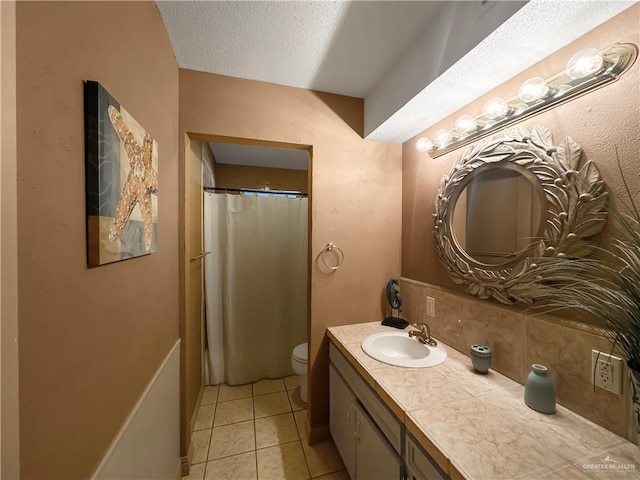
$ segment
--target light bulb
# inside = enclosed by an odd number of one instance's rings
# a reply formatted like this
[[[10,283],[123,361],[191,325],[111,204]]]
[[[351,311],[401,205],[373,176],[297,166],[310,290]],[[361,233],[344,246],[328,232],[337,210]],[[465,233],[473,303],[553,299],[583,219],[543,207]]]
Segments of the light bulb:
[[[604,62],[603,57],[599,50],[593,48],[589,48],[580,51],[573,55],[566,65],[566,74],[573,79],[579,79],[596,73],[601,70]]]
[[[540,77],[534,77],[523,83],[519,90],[518,96],[524,103],[531,103],[544,98],[548,95],[550,90],[545,80]]]
[[[474,117],[470,115],[463,115],[457,119],[455,123],[455,128],[458,132],[463,133],[467,133],[472,131],[477,128],[477,123]]]
[[[445,146],[452,138],[451,132],[445,129],[441,129],[437,131],[436,131],[434,136],[437,144],[441,148]]]
[[[417,140],[416,145],[416,149],[421,152],[425,152],[433,149],[434,147],[433,143],[429,139],[425,137],[422,137]]]
[[[483,113],[485,117],[492,120],[504,117],[507,115],[509,109],[507,103],[502,99],[498,97],[491,99],[485,104],[484,108]]]

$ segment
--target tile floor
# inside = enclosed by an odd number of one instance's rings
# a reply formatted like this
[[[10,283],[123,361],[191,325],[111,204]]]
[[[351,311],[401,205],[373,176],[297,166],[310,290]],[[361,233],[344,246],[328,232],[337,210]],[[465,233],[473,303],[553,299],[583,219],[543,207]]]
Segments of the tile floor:
[[[300,480],[311,479],[334,480],[350,480],[333,442],[329,441],[310,446],[308,440],[306,404],[301,401],[297,375],[274,380],[262,380],[251,385],[235,386],[222,385],[205,387],[192,437],[193,455],[190,474],[182,480]]]

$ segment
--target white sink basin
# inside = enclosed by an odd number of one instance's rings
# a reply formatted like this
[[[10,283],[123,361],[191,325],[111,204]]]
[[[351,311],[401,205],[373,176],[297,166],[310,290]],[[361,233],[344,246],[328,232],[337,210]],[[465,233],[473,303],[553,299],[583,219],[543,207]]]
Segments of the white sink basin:
[[[439,342],[436,348],[423,344],[416,339],[408,336],[408,332],[383,332],[370,335],[364,339],[361,346],[364,352],[369,356],[381,362],[396,366],[420,368],[425,367],[430,367],[438,365],[446,360],[447,356],[446,350]]]

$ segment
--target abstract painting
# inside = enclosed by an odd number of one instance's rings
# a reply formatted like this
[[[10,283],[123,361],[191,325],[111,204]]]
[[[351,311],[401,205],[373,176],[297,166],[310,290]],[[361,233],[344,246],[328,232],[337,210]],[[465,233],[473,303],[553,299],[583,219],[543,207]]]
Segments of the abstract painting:
[[[84,87],[85,109],[85,151],[87,234],[87,259],[89,268],[153,253],[157,250],[158,172],[158,144],[99,82],[87,81]]]

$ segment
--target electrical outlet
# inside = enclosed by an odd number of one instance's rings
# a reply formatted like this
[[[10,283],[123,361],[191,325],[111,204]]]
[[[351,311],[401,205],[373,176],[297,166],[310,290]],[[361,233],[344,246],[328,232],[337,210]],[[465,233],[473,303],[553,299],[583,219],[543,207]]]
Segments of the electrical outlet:
[[[622,359],[596,350],[592,350],[592,380],[595,386],[602,388],[618,395],[622,394]]]
[[[435,317],[435,299],[432,297],[427,296],[426,299],[426,315],[430,317]]]

